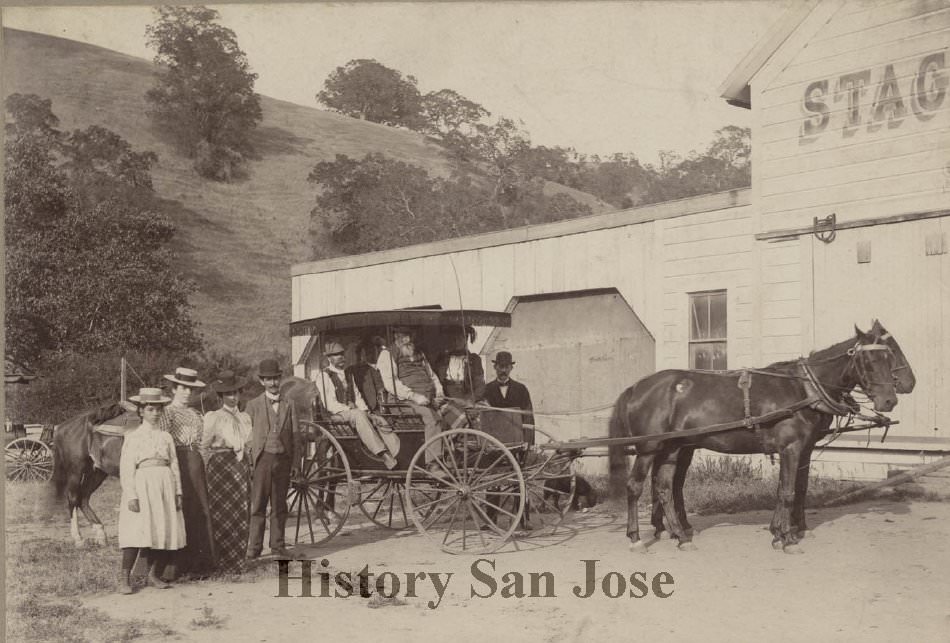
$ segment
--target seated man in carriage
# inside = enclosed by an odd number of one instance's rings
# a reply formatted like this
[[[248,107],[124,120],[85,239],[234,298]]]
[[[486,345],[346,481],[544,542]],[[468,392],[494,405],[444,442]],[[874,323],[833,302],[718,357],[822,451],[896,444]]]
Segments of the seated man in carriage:
[[[468,351],[467,345],[476,339],[475,329],[466,325],[464,334],[453,328],[445,338],[448,348],[436,359],[434,371],[441,381],[446,398],[446,402],[441,411],[446,425],[450,428],[463,428],[469,426],[466,409],[472,407],[475,401],[482,398],[485,388],[484,370],[479,356]]]
[[[384,387],[394,398],[409,405],[420,417],[424,423],[426,441],[435,436],[443,430],[444,424],[439,408],[444,404],[444,393],[441,383],[423,354],[416,349],[412,335],[406,331],[395,331],[393,351],[385,349],[380,352],[377,363],[377,368],[382,378]],[[429,471],[435,475],[441,475],[441,470],[435,462],[440,455],[439,444],[435,443],[426,450],[425,456]]]
[[[328,364],[322,369],[317,383],[326,408],[329,413],[346,421],[354,428],[363,443],[369,451],[381,458],[387,469],[394,469],[397,465],[396,457],[400,447],[399,437],[395,433],[382,419],[372,413],[354,376],[354,371],[346,368],[345,349],[340,343],[333,341],[326,344],[324,351]]]

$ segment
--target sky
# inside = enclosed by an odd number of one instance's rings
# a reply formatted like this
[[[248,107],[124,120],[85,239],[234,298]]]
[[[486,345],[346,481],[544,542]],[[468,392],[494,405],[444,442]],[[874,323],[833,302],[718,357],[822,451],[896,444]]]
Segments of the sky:
[[[682,154],[706,148],[715,130],[729,124],[749,126],[749,111],[727,105],[719,95],[719,85],[789,6],[788,0],[759,0],[674,2],[455,2],[255,4],[207,5],[221,12],[220,22],[233,30],[258,79],[255,87],[258,93],[316,108],[315,96],[332,70],[352,59],[369,58],[417,78],[421,93],[450,88],[483,105],[494,115],[520,119],[535,145],[572,147],[585,154],[635,153],[644,162],[656,162],[658,150],[672,150]],[[2,14],[4,26],[61,36],[149,59],[155,55],[145,44],[144,30],[156,17],[148,6],[102,6],[98,7],[6,7]]]

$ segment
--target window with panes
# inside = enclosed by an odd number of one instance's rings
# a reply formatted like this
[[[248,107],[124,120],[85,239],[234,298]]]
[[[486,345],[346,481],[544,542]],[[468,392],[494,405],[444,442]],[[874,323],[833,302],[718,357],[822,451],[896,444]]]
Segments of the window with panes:
[[[725,290],[689,293],[690,332],[689,337],[689,368],[711,370],[725,370],[727,366],[727,302]]]

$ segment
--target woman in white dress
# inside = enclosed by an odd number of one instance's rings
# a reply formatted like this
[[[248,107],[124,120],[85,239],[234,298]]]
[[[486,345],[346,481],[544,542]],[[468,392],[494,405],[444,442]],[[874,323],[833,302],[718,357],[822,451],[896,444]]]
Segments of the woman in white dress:
[[[243,572],[249,525],[249,478],[248,459],[245,454],[251,430],[251,417],[238,408],[241,390],[246,382],[227,369],[212,383],[212,387],[222,401],[222,408],[205,414],[201,446],[201,452],[206,464],[210,514],[219,571]]]
[[[171,586],[160,578],[171,552],[181,549],[186,543],[185,525],[181,508],[181,480],[175,446],[171,436],[158,427],[165,407],[171,400],[157,388],[141,388],[138,395],[128,398],[138,406],[143,421],[138,427],[125,434],[120,460],[120,479],[122,494],[118,524],[118,538],[122,553],[122,565],[118,585],[119,594],[131,594],[130,575],[137,556],[141,553],[147,562],[148,572],[147,583],[162,590]]]

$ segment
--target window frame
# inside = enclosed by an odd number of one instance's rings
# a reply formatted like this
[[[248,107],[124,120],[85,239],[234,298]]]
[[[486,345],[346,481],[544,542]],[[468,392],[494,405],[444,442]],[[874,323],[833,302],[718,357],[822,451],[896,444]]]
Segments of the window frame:
[[[728,288],[688,292],[688,321],[689,325],[687,347],[687,361],[690,369],[701,370],[706,369],[698,369],[694,363],[693,356],[693,347],[702,345],[715,346],[722,346],[722,352],[725,362],[722,369],[713,370],[724,370],[728,368],[729,355],[728,348]],[[723,299],[724,318],[722,326],[725,334],[721,337],[713,337],[711,332],[713,328],[712,317],[712,297],[720,294]],[[694,338],[694,313],[697,309],[697,298],[705,298],[706,322],[706,329],[709,336],[702,338]],[[695,318],[695,330],[699,330],[699,319]]]

